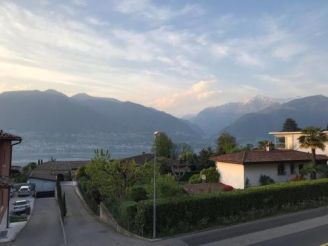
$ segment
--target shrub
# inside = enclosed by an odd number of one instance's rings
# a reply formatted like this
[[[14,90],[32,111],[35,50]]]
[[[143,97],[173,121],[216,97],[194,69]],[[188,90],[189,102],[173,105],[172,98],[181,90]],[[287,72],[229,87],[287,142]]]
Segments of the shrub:
[[[214,194],[210,194],[162,200],[157,200],[157,221],[161,221],[157,225],[158,236],[168,235],[178,233],[186,232],[213,226],[224,225],[224,224],[257,218],[274,214],[284,210],[295,210],[306,207],[315,206],[322,201],[327,201],[328,195],[328,179],[304,181],[292,183],[276,184],[265,186],[251,188],[244,190],[239,190],[232,192],[225,192]],[[152,231],[152,201],[142,201],[129,208],[130,212],[135,214],[129,214],[130,218],[135,218],[134,225],[130,230],[145,236],[150,236]]]
[[[192,175],[189,179],[189,183],[192,184],[202,183],[202,181],[200,175],[201,174],[196,174]]]
[[[161,175],[163,176],[158,176],[156,182],[156,194],[157,198],[166,198],[173,197],[185,194],[185,191],[180,187],[178,183],[173,176],[169,175]],[[153,196],[153,183],[149,183],[147,187],[148,193],[148,197],[151,199]]]
[[[9,221],[10,219],[10,223],[20,222],[27,221],[27,215],[25,214],[21,214],[23,215],[10,215]]]
[[[130,189],[128,193],[128,197],[132,200],[136,202],[143,200],[146,200],[147,198],[147,193],[146,189],[142,186],[135,186],[131,188]]]
[[[200,175],[202,176],[203,174],[206,178],[205,182],[207,183],[218,182],[220,177],[220,175],[218,171],[217,171],[215,167],[211,167],[206,169],[201,170]]]
[[[274,180],[270,177],[266,175],[261,175],[259,179],[259,183],[263,186],[265,185],[274,184]]]
[[[83,177],[84,178],[80,178],[79,181],[78,186],[82,196],[90,208],[95,214],[99,214],[99,207],[97,203],[94,199],[91,192],[92,188],[91,181]]]
[[[118,214],[116,214],[117,220],[119,224],[130,230],[130,228],[134,228],[135,226],[135,218],[137,202],[131,201],[126,201],[121,203],[118,210]],[[107,207],[109,206],[106,203]]]
[[[79,179],[83,177],[86,177],[87,176],[86,171],[86,167],[84,166],[80,167],[79,167],[76,173],[76,178]]]

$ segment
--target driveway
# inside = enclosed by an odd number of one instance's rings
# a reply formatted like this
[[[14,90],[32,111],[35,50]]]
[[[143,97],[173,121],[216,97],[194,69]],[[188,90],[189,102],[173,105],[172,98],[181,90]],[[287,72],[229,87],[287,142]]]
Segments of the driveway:
[[[64,221],[67,238],[68,245],[80,246],[115,245],[129,246],[138,245],[148,245],[149,243],[145,241],[135,238],[126,236],[118,233],[113,229],[109,226],[101,222],[93,215],[89,213],[84,204],[77,195],[75,190],[75,186],[68,184],[63,184],[62,189],[65,194],[67,205],[67,215]]]
[[[30,245],[39,246],[58,246],[63,244],[63,236],[60,224],[59,213],[57,203],[55,198],[41,198],[35,200],[34,208],[30,219],[25,228],[21,231],[16,240],[16,241],[4,245],[23,246]]]

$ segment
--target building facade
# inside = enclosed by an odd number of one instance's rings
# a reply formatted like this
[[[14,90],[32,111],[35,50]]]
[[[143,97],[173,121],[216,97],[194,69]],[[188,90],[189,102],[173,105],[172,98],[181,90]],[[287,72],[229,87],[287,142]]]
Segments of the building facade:
[[[296,132],[270,132],[269,134],[274,136],[274,143],[276,148],[279,149],[283,149],[296,150],[304,152],[310,152],[311,150],[309,149],[301,148],[300,145],[298,138],[302,136],[302,132],[298,131],[294,131]],[[315,153],[320,154],[328,155],[328,143],[327,141],[325,150],[317,149]],[[328,135],[328,131],[324,131],[324,133]]]
[[[4,132],[4,131],[0,130],[0,176],[1,180],[0,187],[0,221],[2,226],[5,219],[8,226],[8,218],[4,215],[8,215],[8,211],[10,195],[10,174],[12,158],[12,154],[13,146],[20,143],[22,139],[20,137],[10,134]]]
[[[268,176],[276,183],[286,182],[300,175],[300,170],[311,161],[311,154],[299,151],[291,150],[283,150],[271,149],[269,150],[258,150],[244,151],[222,155],[213,158],[216,162],[216,167],[220,175],[220,181],[224,184],[230,185],[235,188],[239,189],[243,189],[248,186],[256,186],[260,185],[260,179],[262,175]],[[322,155],[317,155],[317,163],[320,165],[326,165],[328,160],[328,156]]]

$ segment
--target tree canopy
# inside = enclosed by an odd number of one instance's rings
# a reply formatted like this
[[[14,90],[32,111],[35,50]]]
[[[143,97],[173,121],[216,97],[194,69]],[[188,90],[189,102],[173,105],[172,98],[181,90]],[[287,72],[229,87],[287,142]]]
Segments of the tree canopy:
[[[326,146],[325,145],[325,144],[328,140],[328,138],[326,134],[319,128],[315,127],[307,127],[302,130],[302,135],[298,139],[300,143],[300,147],[303,148],[311,149],[312,155],[312,159],[313,165],[316,165],[316,149],[319,149],[324,150]],[[315,179],[315,174],[314,177]]]
[[[283,126],[283,127],[282,131],[287,132],[299,131],[300,130],[297,123],[294,119],[291,118],[287,118],[284,123]]]
[[[166,134],[166,133],[161,132],[158,136],[156,136],[153,148],[156,153],[158,157],[164,157],[169,158],[171,157],[173,153],[173,149],[174,145],[172,141]]]
[[[217,142],[217,154],[224,154],[234,152],[237,148],[238,147],[237,144],[235,137],[226,132],[224,132],[218,137]]]

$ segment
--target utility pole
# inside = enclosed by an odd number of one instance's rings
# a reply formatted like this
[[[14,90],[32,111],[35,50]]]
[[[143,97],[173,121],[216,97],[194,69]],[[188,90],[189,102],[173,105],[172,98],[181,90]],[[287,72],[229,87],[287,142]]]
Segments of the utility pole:
[[[161,132],[157,131],[155,132],[154,133],[154,161],[153,184],[153,237],[155,240],[156,236],[156,168],[157,156],[156,139],[160,134],[160,133]]]

